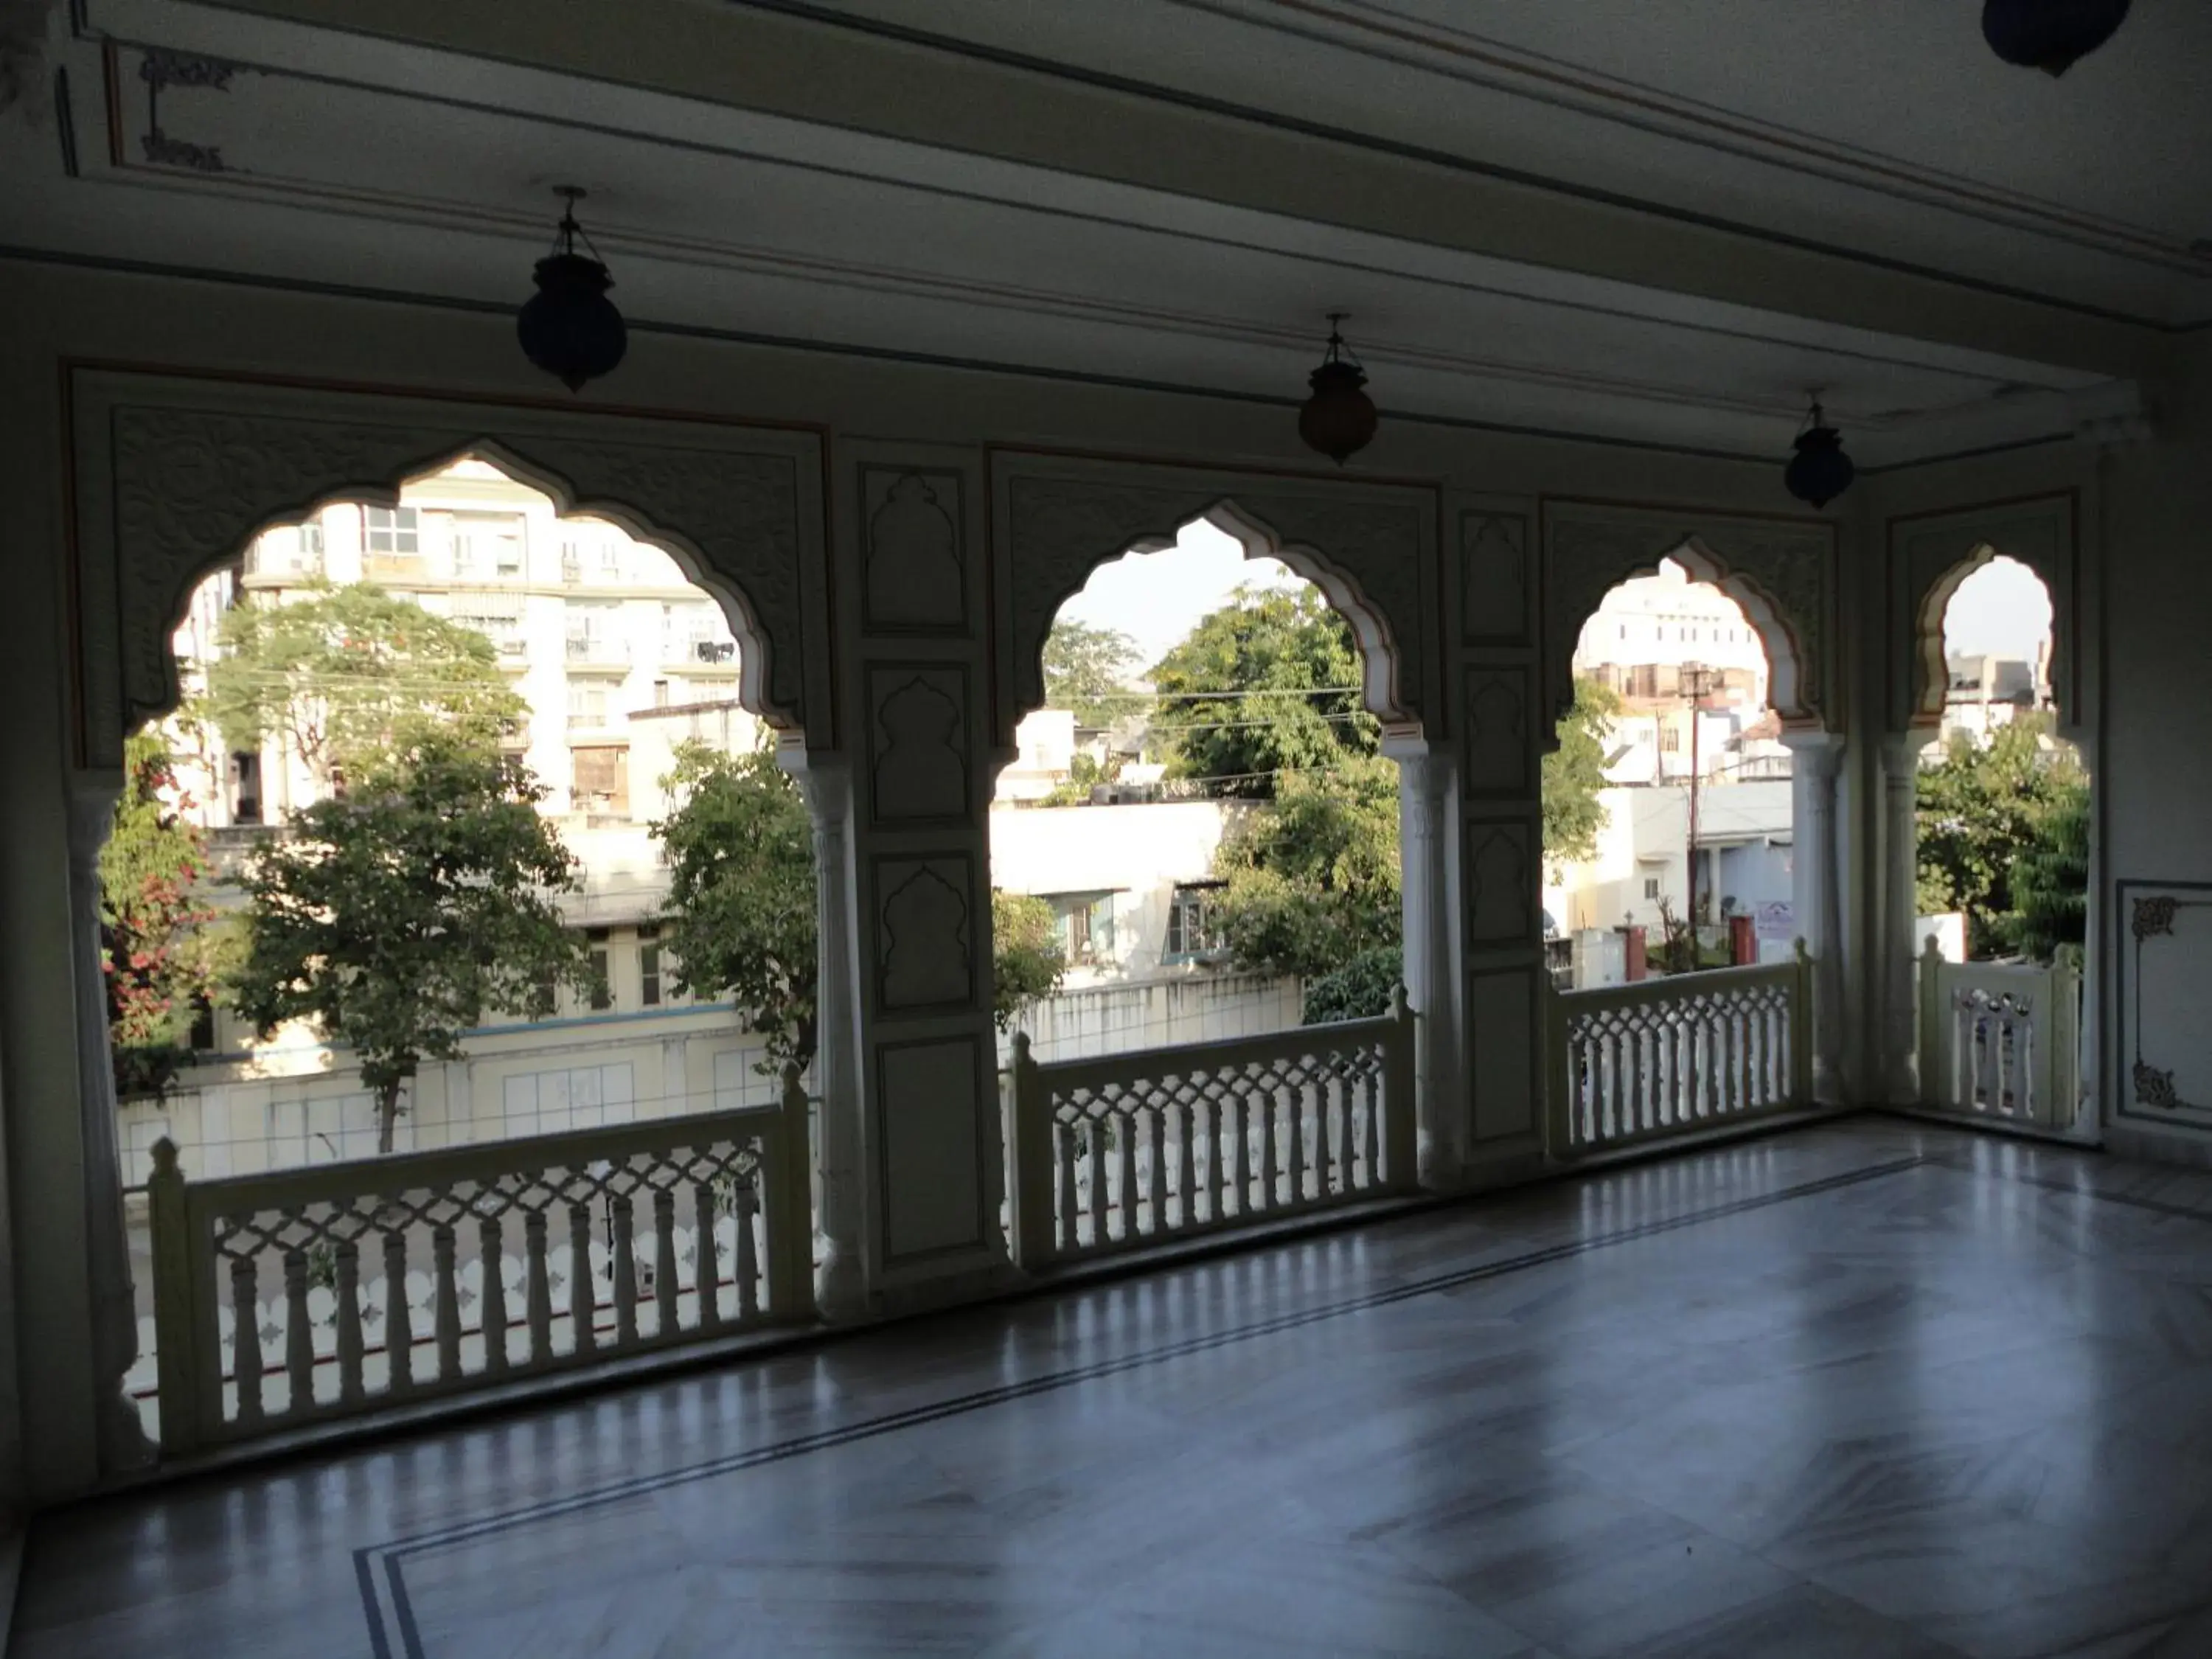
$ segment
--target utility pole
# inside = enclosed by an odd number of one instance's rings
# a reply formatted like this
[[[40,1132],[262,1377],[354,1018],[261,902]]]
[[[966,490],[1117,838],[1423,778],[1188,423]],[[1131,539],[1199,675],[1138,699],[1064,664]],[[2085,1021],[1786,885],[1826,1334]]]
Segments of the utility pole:
[[[1711,690],[1714,672],[1705,664],[1684,664],[1680,672],[1680,690],[1689,701],[1691,729],[1687,834],[1688,906],[1687,927],[1691,950],[1691,971],[1695,971],[1698,963],[1698,853],[1699,792],[1701,781],[1700,737],[1702,701]]]

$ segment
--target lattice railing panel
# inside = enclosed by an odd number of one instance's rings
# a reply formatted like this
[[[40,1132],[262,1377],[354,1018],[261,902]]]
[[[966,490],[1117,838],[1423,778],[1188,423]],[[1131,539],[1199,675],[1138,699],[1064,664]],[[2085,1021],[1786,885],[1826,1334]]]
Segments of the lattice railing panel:
[[[2051,965],[1948,963],[1930,943],[1920,963],[1921,1022],[1920,1054],[1921,1104],[1935,1109],[2046,1128],[2069,1128],[2077,1106],[2080,981],[2077,964],[2070,955]]]
[[[1414,1188],[1412,1020],[1401,1000],[1393,1015],[1264,1036],[1046,1065],[1030,1058],[1025,1038],[1016,1038],[1010,1155],[1016,1253],[1024,1266],[1098,1255]]]
[[[167,1452],[257,1436],[331,1417],[733,1333],[767,1320],[811,1317],[811,1230],[806,1100],[793,1080],[779,1105],[208,1182],[186,1182],[170,1143],[160,1145],[149,1187],[161,1441]]]
[[[1703,1130],[1809,1103],[1810,963],[1802,953],[1790,963],[1678,975],[1594,990],[1553,994],[1550,1032],[1552,1151],[1565,1158]]]

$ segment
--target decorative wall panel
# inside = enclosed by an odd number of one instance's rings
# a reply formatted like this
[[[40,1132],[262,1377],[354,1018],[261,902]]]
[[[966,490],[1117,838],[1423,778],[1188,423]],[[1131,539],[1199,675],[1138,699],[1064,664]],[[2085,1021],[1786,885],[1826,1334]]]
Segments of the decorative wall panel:
[[[884,1198],[884,1262],[895,1269],[949,1253],[967,1253],[988,1247],[996,1228],[986,1160],[994,1151],[984,1131],[978,1103],[994,1098],[994,1080],[980,1038],[962,1036],[948,1040],[886,1043],[878,1052],[875,1141],[881,1164],[877,1176]]]
[[[1528,520],[1524,515],[1509,513],[1470,511],[1460,514],[1463,640],[1467,644],[1522,645],[1529,643],[1528,605]]]
[[[1477,819],[1468,823],[1464,870],[1467,896],[1467,938],[1470,945],[1496,946],[1532,941],[1536,935],[1537,895],[1534,858],[1528,824],[1519,820],[1494,822]]]
[[[1538,793],[1540,751],[1530,728],[1529,688],[1532,676],[1525,666],[1472,668],[1464,675],[1462,788],[1469,799],[1527,799]]]
[[[868,676],[872,750],[871,760],[872,798],[876,822],[904,826],[964,823],[971,806],[968,672],[962,664],[923,663],[870,664]]]
[[[877,933],[877,1006],[884,1013],[967,1008],[975,1003],[974,930],[980,924],[973,901],[975,884],[972,866],[965,856],[884,858],[874,867],[878,907]]]
[[[865,519],[863,616],[866,630],[874,634],[930,633],[963,635],[969,628],[966,567],[963,552],[961,479],[957,472],[869,467],[860,470],[861,492]]]
[[[2116,884],[2121,1039],[2116,1097],[2119,1116],[2159,1124],[2212,1131],[2212,1030],[2205,1013],[2212,1006],[2212,884],[2124,881]]]
[[[1469,976],[1467,997],[1473,1141],[1477,1145],[1534,1135],[1539,1128],[1537,1048],[1541,1032],[1540,969],[1522,969]]]

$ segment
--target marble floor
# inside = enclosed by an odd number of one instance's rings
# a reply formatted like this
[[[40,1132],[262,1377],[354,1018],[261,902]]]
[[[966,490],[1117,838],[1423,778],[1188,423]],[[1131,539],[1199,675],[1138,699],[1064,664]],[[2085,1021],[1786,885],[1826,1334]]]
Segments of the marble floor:
[[[1944,1656],[2212,1656],[2212,1177],[1874,1118],[1407,1216],[1160,1273],[951,1315],[481,1424],[87,1504],[33,1523],[10,1654],[16,1659],[99,1655],[505,1659],[750,1654],[1668,1656],[1858,1659]]]

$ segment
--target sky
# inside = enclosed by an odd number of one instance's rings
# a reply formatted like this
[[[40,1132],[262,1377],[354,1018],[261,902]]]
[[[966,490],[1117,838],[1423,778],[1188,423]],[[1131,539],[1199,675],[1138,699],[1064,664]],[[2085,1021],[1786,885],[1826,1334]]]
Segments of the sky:
[[[1247,558],[1238,541],[1202,520],[1183,528],[1176,546],[1157,554],[1124,556],[1096,569],[1084,589],[1062,605],[1059,617],[1121,631],[1135,641],[1143,668],[1149,670],[1203,617],[1223,605],[1237,586],[1298,586],[1304,581],[1277,559]]]
[[[1239,542],[1203,520],[1183,528],[1175,547],[1157,554],[1125,556],[1097,568],[1084,589],[1064,605],[1060,616],[1125,633],[1136,641],[1141,661],[1147,669],[1182,639],[1201,617],[1223,605],[1239,584],[1298,586],[1301,579],[1274,558],[1245,558]],[[2033,661],[2051,626],[2051,607],[2039,578],[2024,564],[2001,556],[1965,579],[1946,616],[1946,650],[1950,653],[1993,655]]]
[[[2041,641],[2051,634],[2052,609],[2040,579],[2027,565],[2000,556],[1968,576],[1960,585],[1945,615],[1946,654],[1986,655],[2034,661]]]

